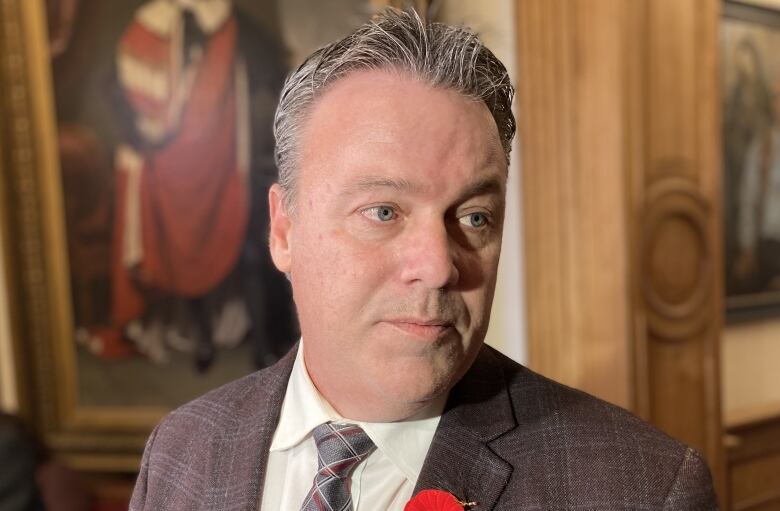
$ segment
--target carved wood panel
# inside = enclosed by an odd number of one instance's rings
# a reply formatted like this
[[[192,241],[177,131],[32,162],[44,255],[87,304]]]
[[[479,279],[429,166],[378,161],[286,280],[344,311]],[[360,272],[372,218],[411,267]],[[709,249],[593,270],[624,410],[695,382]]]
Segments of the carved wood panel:
[[[641,138],[640,163],[631,170],[640,186],[633,199],[639,214],[634,228],[642,248],[635,263],[641,292],[636,305],[644,327],[644,343],[637,353],[636,365],[644,365],[637,387],[646,395],[637,411],[667,431],[702,451],[711,463],[719,489],[725,488],[720,405],[719,356],[720,333],[723,319],[721,204],[718,71],[717,64],[719,5],[715,0],[700,0],[688,2],[646,0],[633,4],[643,13],[637,20],[647,36],[635,43],[635,51],[644,57],[644,64],[636,70],[644,86],[632,93],[640,95],[644,107],[630,122]]]

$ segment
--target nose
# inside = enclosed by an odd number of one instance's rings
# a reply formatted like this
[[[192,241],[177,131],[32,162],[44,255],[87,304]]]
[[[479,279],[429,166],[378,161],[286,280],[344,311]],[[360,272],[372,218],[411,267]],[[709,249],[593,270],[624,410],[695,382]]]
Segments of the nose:
[[[429,222],[414,230],[406,237],[404,251],[404,258],[402,270],[402,278],[405,283],[420,283],[430,289],[441,289],[454,286],[458,282],[459,273],[454,256],[454,241],[450,238],[445,223],[441,220]]]

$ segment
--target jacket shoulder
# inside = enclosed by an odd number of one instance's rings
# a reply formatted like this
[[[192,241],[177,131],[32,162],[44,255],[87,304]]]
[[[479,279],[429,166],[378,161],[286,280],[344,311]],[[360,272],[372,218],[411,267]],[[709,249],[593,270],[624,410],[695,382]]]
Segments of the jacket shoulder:
[[[214,389],[199,397],[171,411],[159,424],[157,430],[157,443],[169,434],[172,438],[193,437],[200,437],[204,440],[237,427],[242,417],[251,412],[252,404],[259,401],[258,392],[264,392],[264,373],[268,369],[255,372]]]
[[[646,422],[627,410],[582,391],[568,386],[541,375],[515,362],[497,351],[493,350],[494,357],[502,367],[506,380],[508,390],[519,424],[533,428],[546,429],[550,427],[560,428],[561,433],[565,432],[568,439],[583,441],[594,439],[617,441],[630,439],[634,442],[651,442],[656,449],[677,453],[680,461],[687,447],[683,444]]]
[[[498,440],[502,454],[515,468],[512,479],[522,492],[542,508],[553,503],[567,502],[571,505],[608,509],[624,508],[620,503],[631,503],[630,507],[654,509],[717,509],[708,467],[699,453],[624,409],[540,375],[493,350],[494,363],[501,367],[518,424],[517,428]],[[687,507],[678,507],[674,502],[685,502]]]
[[[171,412],[157,426],[147,442],[130,506],[130,510],[197,509],[214,509],[218,502],[221,507],[256,500],[258,479],[263,462],[262,453],[266,451],[276,426],[295,350],[289,354],[274,366],[251,374],[211,391]]]

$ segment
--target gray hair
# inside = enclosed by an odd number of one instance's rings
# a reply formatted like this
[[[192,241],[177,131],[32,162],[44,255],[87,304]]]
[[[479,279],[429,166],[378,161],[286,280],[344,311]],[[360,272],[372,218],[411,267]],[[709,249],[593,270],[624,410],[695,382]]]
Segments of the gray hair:
[[[515,128],[515,121],[511,108],[514,91],[505,67],[475,34],[466,29],[422,20],[415,11],[389,8],[349,36],[317,50],[304,61],[299,68],[289,75],[283,87],[274,120],[275,160],[279,173],[279,183],[284,191],[286,208],[294,207],[298,138],[309,112],[316,100],[331,84],[355,71],[384,69],[408,72],[433,86],[453,90],[473,99],[483,101],[494,118],[508,164]]]

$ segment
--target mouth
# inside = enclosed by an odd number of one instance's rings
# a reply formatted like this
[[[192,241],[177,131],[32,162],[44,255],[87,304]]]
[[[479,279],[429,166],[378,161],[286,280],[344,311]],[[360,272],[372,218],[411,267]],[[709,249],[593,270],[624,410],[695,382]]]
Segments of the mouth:
[[[454,327],[452,322],[439,319],[403,318],[393,318],[395,319],[384,320],[383,322],[408,335],[419,339],[432,341],[437,339],[449,331]]]

